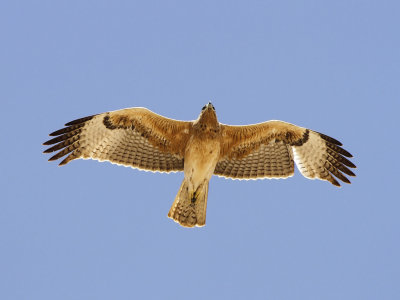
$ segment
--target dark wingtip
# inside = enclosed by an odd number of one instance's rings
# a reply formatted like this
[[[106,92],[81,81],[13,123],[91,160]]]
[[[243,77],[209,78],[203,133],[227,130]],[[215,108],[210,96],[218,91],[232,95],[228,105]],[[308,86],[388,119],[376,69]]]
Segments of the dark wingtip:
[[[345,178],[341,179],[341,180],[346,183],[349,184],[351,184],[350,180],[346,177],[344,175],[343,177]]]
[[[49,134],[49,136],[57,136],[65,133],[66,130],[69,130],[69,128],[65,128],[64,126],[64,128],[57,130]]]
[[[60,162],[58,166],[62,167],[63,166],[65,165],[70,161],[66,159],[69,157],[66,158],[62,161]]]
[[[339,152],[338,150],[337,152],[349,158],[352,158],[353,156],[351,153],[344,149],[340,147],[337,148],[339,148]]]
[[[78,129],[84,126],[86,124],[84,123],[79,123],[81,124],[77,124],[66,127],[63,128],[53,132],[48,135],[50,136],[57,136],[65,134]]]
[[[65,124],[66,127],[63,128],[55,131],[49,134],[49,136],[57,136],[74,130],[84,126],[85,125],[84,123],[92,119],[97,115],[93,115],[91,116],[90,116],[74,120]]]
[[[46,146],[54,144],[51,142],[52,140],[53,139],[49,140],[43,143],[42,145]]]
[[[53,138],[43,143],[43,145],[52,145],[59,142],[63,140],[64,139],[60,139],[60,137],[57,137]]]
[[[345,156],[349,158],[352,158],[353,156],[351,153],[346,150],[341,148],[342,150],[340,153]]]
[[[73,150],[69,151],[68,147],[67,149],[66,147],[65,149],[57,153],[50,158],[49,161],[53,161],[58,159],[64,156]]]
[[[347,170],[350,172],[345,173],[348,175],[353,177],[357,177],[356,176],[351,170]]]
[[[344,155],[349,158],[353,158],[353,155],[348,151],[344,149],[343,149],[345,153],[346,154],[341,153]]]
[[[341,186],[338,181],[334,178],[332,177],[330,181],[332,184],[338,187],[342,187]]]
[[[344,145],[339,141],[331,137],[326,135],[319,132],[317,133],[321,136],[320,137],[329,142],[339,146],[340,146]]]
[[[77,119],[69,122],[64,125],[66,126],[70,126],[83,123],[87,121],[92,119],[95,115],[90,115],[92,116],[89,116]]]
[[[58,131],[55,131],[49,134],[49,136],[55,136],[60,135],[57,133],[61,130],[56,130]]]
[[[351,153],[350,153],[346,150],[339,146],[327,141],[325,141],[327,147],[336,152],[346,157],[350,157],[349,158],[353,157]]]
[[[347,166],[353,168],[357,168],[355,164],[348,160],[345,162],[347,162]]]

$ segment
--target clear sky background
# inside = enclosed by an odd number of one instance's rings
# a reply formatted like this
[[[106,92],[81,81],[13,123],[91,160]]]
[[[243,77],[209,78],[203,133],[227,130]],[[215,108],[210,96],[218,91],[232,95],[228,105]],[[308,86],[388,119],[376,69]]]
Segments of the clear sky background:
[[[72,1],[63,1],[3,1],[0,5],[0,88],[1,113],[0,224],[0,299],[309,299],[400,299],[400,205],[399,188],[400,36],[399,1]],[[294,177],[284,180],[236,181],[213,177],[210,183],[207,224],[204,228],[185,229],[166,217],[183,177],[183,173],[167,174],[149,173],[105,163],[79,160],[60,168],[41,153],[48,134],[74,119],[97,113],[141,105],[168,117],[184,120],[196,119],[202,107],[209,100],[216,108],[220,122],[230,124],[248,124],[274,119],[283,120],[325,133],[343,142],[345,148],[353,154],[357,177],[339,189],[326,182],[304,179],[296,169]]]

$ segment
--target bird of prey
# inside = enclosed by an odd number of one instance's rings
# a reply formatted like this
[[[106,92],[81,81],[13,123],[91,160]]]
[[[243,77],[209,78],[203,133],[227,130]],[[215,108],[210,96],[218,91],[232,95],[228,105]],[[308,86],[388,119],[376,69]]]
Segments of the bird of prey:
[[[349,168],[357,167],[345,157],[353,157],[349,152],[341,148],[342,144],[337,140],[321,133],[281,121],[274,120],[251,125],[239,126],[226,125],[218,122],[214,106],[210,102],[203,107],[198,119],[191,121],[180,121],[164,117],[145,108],[135,107],[90,116],[69,122],[65,127],[50,134],[56,136],[43,144],[52,146],[43,153],[58,152],[48,160],[53,161],[69,154],[59,165],[64,165],[75,159],[93,159],[155,172],[169,172],[184,171],[184,179],[167,216],[185,227],[204,226],[206,221],[206,211],[209,181],[213,175],[234,179],[286,178],[294,175],[294,161],[302,175],[308,178],[326,180],[336,186],[340,186],[338,179],[346,183],[351,183],[343,174],[356,176]]]

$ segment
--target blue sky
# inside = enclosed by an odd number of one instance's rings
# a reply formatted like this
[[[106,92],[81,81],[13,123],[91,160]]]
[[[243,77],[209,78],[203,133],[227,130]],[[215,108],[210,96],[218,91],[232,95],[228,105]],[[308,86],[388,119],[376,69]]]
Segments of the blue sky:
[[[0,4],[0,98],[2,110],[0,186],[0,299],[214,299],[400,299],[400,200],[398,195],[400,82],[399,1],[347,1],[6,1]],[[94,161],[75,161],[61,168],[47,160],[42,143],[48,139],[47,134],[76,118],[126,107],[143,106],[168,117],[185,120],[195,119],[207,101],[214,102],[220,122],[231,124],[248,124],[274,119],[282,120],[325,133],[343,142],[345,148],[353,154],[357,177],[339,189],[326,182],[306,180],[297,172],[291,179],[242,182],[213,177],[210,186],[206,227],[189,230],[181,227],[166,217],[184,174],[154,174]]]

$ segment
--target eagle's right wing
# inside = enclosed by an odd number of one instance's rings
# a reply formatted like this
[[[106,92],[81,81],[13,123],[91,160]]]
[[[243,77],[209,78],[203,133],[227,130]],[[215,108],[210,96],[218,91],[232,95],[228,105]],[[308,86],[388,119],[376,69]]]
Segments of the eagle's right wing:
[[[72,160],[80,158],[87,159],[93,159],[101,161],[109,161],[113,163],[145,170],[162,172],[183,171],[184,151],[192,127],[191,122],[174,120],[159,115],[144,108],[130,108],[104,113],[83,118],[67,123],[64,128],[49,134],[56,137],[44,143],[44,145],[55,145],[43,152],[46,153],[60,151],[48,160],[56,160],[69,154],[59,165],[63,165]]]

